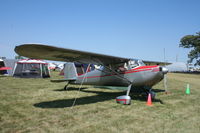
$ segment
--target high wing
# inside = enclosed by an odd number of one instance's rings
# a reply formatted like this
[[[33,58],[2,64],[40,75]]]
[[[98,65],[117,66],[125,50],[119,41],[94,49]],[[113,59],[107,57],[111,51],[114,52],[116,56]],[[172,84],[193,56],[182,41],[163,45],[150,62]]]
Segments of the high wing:
[[[16,46],[15,48],[15,52],[20,55],[23,56],[30,58],[40,59],[51,60],[59,61],[72,62],[77,62],[89,64],[103,65],[114,64],[122,63],[126,62],[131,59],[106,55],[88,52],[81,51],[63,48],[60,48],[52,46],[37,44],[22,44],[24,45]]]
[[[70,49],[62,48],[55,47],[53,46],[38,44],[22,44],[24,45],[16,46],[15,48],[15,52],[20,55],[23,56],[30,58],[39,59],[52,60],[56,61],[73,62],[77,62],[89,64],[104,65],[111,65],[123,63],[127,62],[131,59],[127,58],[125,58],[113,56],[106,55],[88,52]],[[158,62],[154,61],[153,61],[142,61],[147,65],[167,65],[171,63]]]

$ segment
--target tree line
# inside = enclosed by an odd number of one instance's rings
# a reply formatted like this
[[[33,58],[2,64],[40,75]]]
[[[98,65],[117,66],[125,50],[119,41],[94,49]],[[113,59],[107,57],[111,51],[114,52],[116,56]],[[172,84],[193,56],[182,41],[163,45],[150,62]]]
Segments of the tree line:
[[[191,48],[191,50],[188,55],[189,60],[190,58],[190,62],[191,62],[195,61],[195,65],[200,65],[200,32],[195,33],[197,34],[191,35],[187,35],[181,38],[179,46],[185,48]]]

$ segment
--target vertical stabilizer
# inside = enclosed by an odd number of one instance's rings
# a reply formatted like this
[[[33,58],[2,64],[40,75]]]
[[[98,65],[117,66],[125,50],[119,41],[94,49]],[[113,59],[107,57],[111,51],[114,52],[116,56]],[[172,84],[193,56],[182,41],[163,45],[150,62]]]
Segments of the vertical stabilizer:
[[[78,76],[77,73],[76,68],[74,64],[74,63],[69,62],[65,64],[64,69],[64,73],[65,79],[70,80],[76,80],[77,76]]]

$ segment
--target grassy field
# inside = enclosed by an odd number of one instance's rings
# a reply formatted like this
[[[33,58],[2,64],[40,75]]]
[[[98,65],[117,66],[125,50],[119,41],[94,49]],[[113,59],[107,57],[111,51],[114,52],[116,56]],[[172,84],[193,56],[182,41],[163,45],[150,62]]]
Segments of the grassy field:
[[[115,97],[126,94],[123,91],[95,88],[91,86],[84,86],[79,93],[79,86],[70,85],[70,89],[67,91],[63,91],[64,83],[52,83],[47,79],[24,79],[9,77],[0,77],[0,132],[3,133],[42,132],[87,133],[200,133],[200,75],[182,74],[178,74],[168,73],[168,88],[169,94],[165,94],[163,91],[163,82],[160,83],[153,88],[157,93],[156,99],[153,103],[153,107],[146,106],[146,99],[139,95],[131,94],[132,100],[132,105],[120,105],[115,102]],[[185,89],[188,82],[190,85],[191,95],[185,95]],[[77,98],[76,105],[71,107],[75,98]],[[53,77],[56,78],[57,73],[53,73]]]

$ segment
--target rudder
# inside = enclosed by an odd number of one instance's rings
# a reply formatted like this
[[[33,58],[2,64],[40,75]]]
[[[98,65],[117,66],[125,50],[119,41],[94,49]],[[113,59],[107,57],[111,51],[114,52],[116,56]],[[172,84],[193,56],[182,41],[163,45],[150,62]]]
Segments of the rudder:
[[[77,71],[74,63],[68,62],[69,63],[65,63],[64,70],[64,76],[66,80],[76,80],[76,79],[78,75],[77,76]]]

